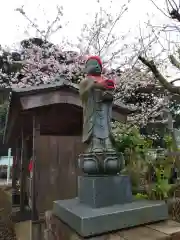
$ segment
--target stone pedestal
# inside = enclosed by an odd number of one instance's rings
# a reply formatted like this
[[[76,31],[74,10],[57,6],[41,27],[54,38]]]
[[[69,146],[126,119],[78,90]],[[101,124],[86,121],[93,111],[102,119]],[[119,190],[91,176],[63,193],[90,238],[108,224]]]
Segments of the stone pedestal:
[[[78,177],[78,195],[80,203],[86,204],[87,205],[93,208],[97,208],[115,205],[116,204],[122,204],[130,202],[133,200],[132,195],[131,185],[129,177],[124,175],[122,176],[104,176],[96,177],[92,176],[82,177]]]
[[[78,177],[78,197],[74,199],[55,201],[53,205],[53,214],[66,224],[81,236],[86,237],[94,236],[105,233],[149,223],[168,219],[168,210],[164,201],[153,201],[139,200],[133,201],[131,189],[130,181],[128,176],[100,176],[95,177]]]

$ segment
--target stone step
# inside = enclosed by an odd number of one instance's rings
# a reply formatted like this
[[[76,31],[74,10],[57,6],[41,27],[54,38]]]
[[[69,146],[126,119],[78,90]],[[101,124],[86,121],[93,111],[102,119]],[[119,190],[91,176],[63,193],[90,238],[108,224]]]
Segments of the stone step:
[[[125,229],[120,231],[116,231],[112,233],[107,233],[100,236],[97,236],[86,238],[81,237],[65,224],[58,218],[53,215],[51,211],[50,210],[46,216],[46,224],[47,228],[46,231],[51,235],[52,235],[50,239],[53,240],[61,239],[68,240],[180,240],[180,223],[170,220],[162,221],[157,223],[149,224],[141,226],[128,229]]]
[[[120,231],[119,232],[115,234],[111,234],[108,239],[109,240],[118,240],[117,235],[118,237],[119,235],[119,240],[180,240],[180,223],[178,223],[174,221],[168,220],[169,221],[165,221],[157,223],[151,224],[144,226],[134,228],[126,230]]]

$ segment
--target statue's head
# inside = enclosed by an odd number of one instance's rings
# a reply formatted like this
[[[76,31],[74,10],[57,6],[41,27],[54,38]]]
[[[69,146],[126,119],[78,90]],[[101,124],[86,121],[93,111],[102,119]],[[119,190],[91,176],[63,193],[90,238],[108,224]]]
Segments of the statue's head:
[[[88,58],[85,65],[85,73],[89,75],[94,75],[96,76],[101,75],[102,71],[102,63],[100,57],[96,56],[92,56]]]

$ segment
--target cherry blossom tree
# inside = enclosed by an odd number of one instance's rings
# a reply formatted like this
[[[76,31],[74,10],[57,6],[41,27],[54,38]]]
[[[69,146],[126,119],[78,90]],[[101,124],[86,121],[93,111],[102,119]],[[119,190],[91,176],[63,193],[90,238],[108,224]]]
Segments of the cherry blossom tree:
[[[71,51],[63,51],[57,46],[44,40],[37,38],[31,38],[21,42],[21,46],[18,52],[7,52],[2,49],[2,55],[0,58],[0,80],[1,86],[8,87],[27,87],[32,85],[36,85],[56,82],[59,78],[64,77],[69,81],[76,82],[80,79],[83,74],[82,70],[84,59],[75,52]]]
[[[99,54],[103,59],[103,53],[105,56],[108,50],[114,46],[120,40],[113,32],[115,27],[125,12],[127,11],[130,0],[128,0],[126,4],[122,5],[119,13],[114,17],[106,11],[100,6],[100,2],[98,2],[98,6],[97,13],[95,15],[95,19],[88,25],[87,23],[82,26],[81,34],[78,38],[79,44],[75,47],[79,50],[79,54],[73,51],[64,51],[64,45],[72,47],[73,43],[62,42],[60,46],[56,46],[48,42],[51,36],[51,35],[62,29],[61,19],[63,15],[63,7],[57,7],[57,14],[52,22],[47,22],[47,29],[41,29],[36,22],[31,19],[26,13],[24,7],[17,8],[16,11],[20,13],[28,22],[32,28],[34,28],[40,37],[41,38],[30,38],[29,41],[22,41],[19,53],[14,54],[10,54],[2,50],[3,60],[3,68],[1,72],[1,83],[5,85],[23,87],[34,84],[49,83],[56,81],[58,77],[65,76],[66,80],[70,80],[74,82],[80,81],[83,74],[82,68],[85,57],[88,54]],[[112,62],[116,58],[122,53],[122,49],[110,53],[108,62]],[[14,59],[14,55],[19,55],[19,58]],[[14,72],[12,69],[12,65],[15,70]],[[42,43],[40,43],[40,39],[42,39]]]
[[[21,42],[20,47],[16,52],[11,52],[1,49],[2,55],[0,58],[0,84],[5,87],[27,87],[27,86],[52,83],[57,82],[62,77],[71,82],[78,83],[84,76],[83,69],[86,55],[93,54],[97,54],[101,56],[105,64],[104,75],[111,78],[115,78],[117,83],[116,100],[134,107],[138,110],[134,116],[130,119],[132,123],[137,122],[144,125],[163,106],[163,98],[164,94],[160,91],[145,91],[145,89],[152,88],[158,88],[156,79],[150,72],[142,71],[139,67],[135,67],[138,52],[137,48],[123,63],[119,58],[126,54],[126,50],[130,47],[126,42],[126,35],[118,36],[115,34],[114,29],[128,9],[129,0],[126,5],[123,5],[117,15],[113,16],[99,5],[99,7],[92,22],[86,23],[82,26],[81,34],[78,38],[78,43],[74,44],[66,42],[65,44],[70,47],[76,45],[77,52],[64,50],[63,43],[60,46],[50,43],[49,39],[51,35],[62,29],[61,20],[63,13],[62,8],[57,7],[57,14],[52,22],[48,24],[47,29],[43,30],[27,15],[24,8],[20,8],[16,9],[29,23],[38,33],[41,38],[30,38]],[[120,47],[116,49],[118,43],[125,41]],[[117,63],[121,66],[118,67]],[[126,65],[126,68],[122,68]]]
[[[10,54],[6,51],[2,51],[2,58],[1,84],[12,86],[16,85],[20,87],[43,83],[49,83],[57,80],[57,76],[66,76],[66,79],[75,82],[79,81],[83,75],[82,67],[86,55],[93,54],[100,55],[104,61],[104,56],[108,56],[103,63],[112,63],[122,55],[123,49],[127,49],[127,44],[116,51],[110,51],[110,49],[114,49],[116,44],[121,40],[125,38],[125,36],[118,37],[114,32],[114,29],[123,16],[127,11],[130,0],[128,0],[126,4],[122,5],[119,12],[114,17],[104,9],[98,0],[97,3],[97,9],[94,18],[92,22],[83,24],[80,36],[78,38],[78,42],[76,46],[78,53],[71,51],[64,51],[64,45],[69,46],[69,50],[73,45],[73,48],[75,44],[67,42],[61,42],[61,46],[56,46],[48,42],[51,36],[62,28],[61,19],[63,15],[63,8],[58,6],[57,9],[57,14],[52,22],[47,21],[47,29],[41,29],[36,22],[29,17],[23,7],[17,8],[16,11],[20,13],[28,22],[31,27],[35,29],[38,34],[39,38],[30,38],[28,45],[26,41],[22,41],[21,46],[17,53]],[[42,43],[40,43],[40,39],[42,39]],[[112,4],[111,0],[110,7]],[[17,60],[17,55],[19,56]]]

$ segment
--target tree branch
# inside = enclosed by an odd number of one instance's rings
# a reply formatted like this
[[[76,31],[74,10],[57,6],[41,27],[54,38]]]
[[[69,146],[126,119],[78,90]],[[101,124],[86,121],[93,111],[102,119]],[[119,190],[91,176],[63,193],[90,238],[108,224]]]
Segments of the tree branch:
[[[60,21],[60,17],[62,17],[63,13],[62,14],[62,10],[61,8],[57,6],[57,13],[56,17],[48,27],[46,32],[45,35],[45,40],[47,40],[50,35],[55,32],[57,32],[61,27],[62,29],[62,25],[60,23],[54,31],[53,29],[54,25],[58,22]]]
[[[177,68],[180,70],[180,63],[173,55],[169,55],[169,59],[172,64]]]
[[[154,75],[157,80],[159,80],[159,81],[163,87],[169,91],[169,92],[177,94],[180,94],[180,88],[172,85],[172,84],[167,81],[167,80],[160,72],[153,61],[149,61],[143,57],[141,56],[139,56],[138,59],[145,65],[149,68]]]
[[[34,28],[38,31],[37,32],[41,33],[39,34],[44,37],[43,33],[44,32],[40,30],[38,25],[33,22],[26,14],[26,13],[23,8],[23,6],[20,8],[15,9],[15,11],[19,12],[21,14],[26,18],[33,28]]]

